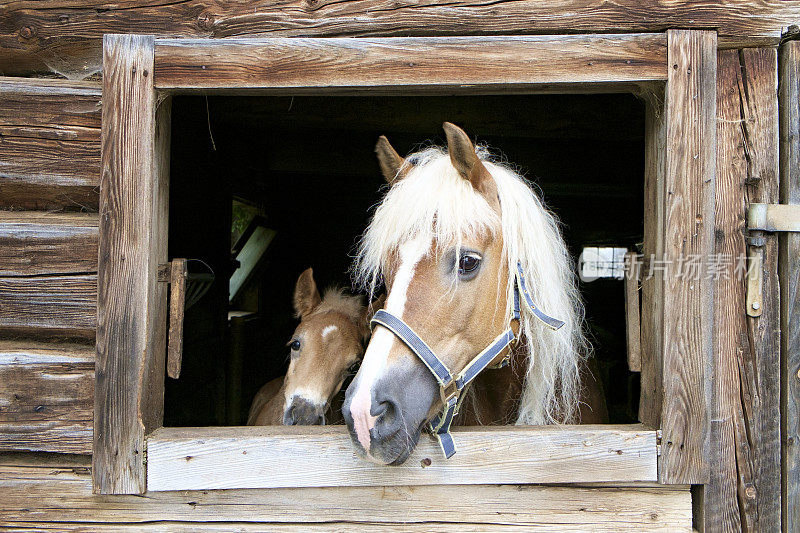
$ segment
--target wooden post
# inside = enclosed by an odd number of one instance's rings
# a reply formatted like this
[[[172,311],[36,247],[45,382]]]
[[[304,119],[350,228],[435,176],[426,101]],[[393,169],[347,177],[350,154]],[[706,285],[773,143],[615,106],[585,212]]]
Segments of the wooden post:
[[[780,527],[778,404],[777,295],[774,234],[744,235],[747,206],[761,198],[774,202],[777,191],[778,164],[777,159],[778,127],[776,53],[774,49],[720,50],[717,88],[718,132],[715,240],[715,253],[720,260],[731,261],[716,279],[713,397],[711,413],[710,481],[703,488],[703,524],[707,530],[777,531]],[[757,317],[750,317],[746,289],[748,276],[756,273],[743,271],[755,263],[744,258],[757,253],[762,266],[757,274],[762,281],[758,296],[763,302]]]
[[[642,355],[640,380],[641,388],[639,420],[648,427],[660,428],[663,396],[663,299],[664,282],[662,270],[654,264],[664,256],[664,179],[666,170],[665,109],[657,97],[650,100],[646,108],[645,133],[644,219],[643,224],[644,234],[642,284],[641,341]]]
[[[169,325],[167,361],[167,373],[170,378],[176,379],[180,377],[182,359],[183,343],[183,333],[187,275],[187,260],[183,258],[176,258],[171,262],[170,277],[170,292]]]
[[[627,267],[623,280],[625,296],[625,302],[626,338],[628,367],[631,372],[641,372],[641,338],[639,292],[639,271],[635,264],[636,258],[636,252],[627,252],[625,263]]]
[[[140,493],[146,490],[144,459],[145,432],[159,422],[163,407],[163,389],[166,310],[166,288],[157,283],[157,265],[166,261],[168,176],[169,104],[162,105],[156,113],[157,96],[153,86],[153,36],[106,35],[104,39],[101,155],[102,173],[101,177],[98,283],[98,314],[93,469],[93,486],[96,493]]]
[[[701,272],[697,274],[691,261],[699,261],[701,266],[713,252],[714,200],[716,149],[716,78],[717,40],[715,31],[669,30],[668,35],[668,76],[665,101],[666,151],[664,238],[664,257],[669,269],[664,277],[663,318],[663,358],[662,455],[659,464],[659,480],[664,483],[706,483],[709,477],[708,451],[709,437],[710,366],[712,361],[713,285]]]
[[[800,526],[800,367],[800,233],[785,233],[780,240],[780,259],[779,264],[781,315],[781,392],[783,452],[782,484],[784,498],[782,504],[783,532],[797,531]],[[781,48],[780,69],[780,199],[783,204],[800,204],[800,41],[790,41]]]

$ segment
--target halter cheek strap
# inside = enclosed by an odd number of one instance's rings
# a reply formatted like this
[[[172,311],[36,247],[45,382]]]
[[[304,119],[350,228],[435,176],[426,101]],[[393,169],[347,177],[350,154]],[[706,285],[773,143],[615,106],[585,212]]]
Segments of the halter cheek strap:
[[[455,376],[413,329],[400,318],[384,310],[378,310],[371,320],[371,324],[376,324],[386,328],[405,344],[426,366],[439,384],[442,404],[442,411],[428,422],[427,426],[430,432],[436,436],[446,458],[450,458],[457,451],[450,430],[453,419],[457,414],[465,396],[463,392],[473,380],[507,349],[515,339],[515,334],[510,327],[493,340],[487,347],[468,363],[462,371]],[[528,308],[546,325],[555,330],[560,328],[564,323],[545,314],[534,305],[525,284],[523,270],[517,263],[518,274],[514,290],[513,320],[520,320],[520,292]],[[502,360],[492,368],[500,368],[507,365],[512,351],[508,351]]]

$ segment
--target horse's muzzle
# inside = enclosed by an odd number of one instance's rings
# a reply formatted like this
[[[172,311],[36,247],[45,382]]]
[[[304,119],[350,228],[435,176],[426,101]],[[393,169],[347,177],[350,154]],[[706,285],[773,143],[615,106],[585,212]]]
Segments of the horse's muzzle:
[[[313,403],[306,399],[298,396],[295,396],[288,408],[284,411],[283,422],[284,425],[325,425],[325,418],[324,414],[326,406]]]
[[[408,458],[418,442],[422,428],[437,390],[435,381],[423,370],[412,367],[401,369],[392,369],[389,374],[377,380],[370,395],[369,418],[372,423],[365,427],[365,413],[353,411],[365,410],[365,405],[353,405],[354,388],[355,380],[347,390],[342,412],[354,445],[359,455],[373,461],[389,465],[400,465]],[[369,438],[357,435],[359,431],[368,431]],[[361,417],[362,422],[360,426],[356,422],[356,417]]]

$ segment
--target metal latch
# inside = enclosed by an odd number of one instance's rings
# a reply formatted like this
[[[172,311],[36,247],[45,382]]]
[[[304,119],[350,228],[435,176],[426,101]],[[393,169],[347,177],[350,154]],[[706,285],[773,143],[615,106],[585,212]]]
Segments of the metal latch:
[[[762,232],[800,232],[800,205],[790,205],[753,203],[748,207],[747,220],[747,227],[749,231],[748,244],[750,246],[749,263],[747,270],[747,293],[746,298],[747,314],[752,317],[761,316],[763,309],[763,268],[765,239]]]
[[[185,311],[200,299],[208,290],[215,277],[210,268],[203,261],[196,259],[174,258],[171,262],[159,265],[157,273],[158,282],[170,284],[169,315],[169,324],[167,340],[167,374],[170,378],[177,379],[180,375],[182,363],[183,339],[183,327]],[[191,262],[203,263],[209,272],[205,273],[190,273],[187,266]]]

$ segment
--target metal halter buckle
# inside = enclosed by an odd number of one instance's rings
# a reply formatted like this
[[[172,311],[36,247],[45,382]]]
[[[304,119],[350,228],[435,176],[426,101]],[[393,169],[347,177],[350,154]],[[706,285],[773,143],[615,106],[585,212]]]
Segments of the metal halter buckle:
[[[440,386],[440,392],[442,401],[445,406],[449,403],[451,399],[457,397],[459,393],[459,391],[456,380],[452,380],[448,385],[444,386]]]

